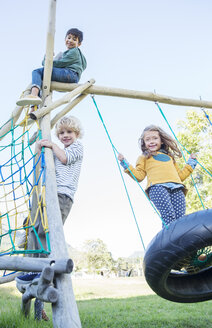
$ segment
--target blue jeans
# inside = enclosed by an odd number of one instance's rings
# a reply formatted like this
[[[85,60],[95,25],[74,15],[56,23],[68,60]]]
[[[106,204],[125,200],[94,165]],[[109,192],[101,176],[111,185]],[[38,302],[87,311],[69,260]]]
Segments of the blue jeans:
[[[163,186],[159,185],[154,185],[149,188],[149,197],[159,211],[161,215],[162,218],[166,224],[168,224],[185,215],[186,208],[185,197],[182,189],[180,188],[174,189],[172,190]]]
[[[78,74],[74,71],[71,70],[67,68],[61,68],[53,67],[52,71],[51,80],[52,81],[62,82],[65,83],[78,83],[79,79]],[[44,68],[39,68],[32,71],[32,87],[36,87],[40,90],[41,89],[44,71]]]

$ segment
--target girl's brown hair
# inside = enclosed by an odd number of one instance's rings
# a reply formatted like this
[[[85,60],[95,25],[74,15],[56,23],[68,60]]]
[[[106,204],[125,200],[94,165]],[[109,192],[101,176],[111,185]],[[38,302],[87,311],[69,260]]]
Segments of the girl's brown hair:
[[[182,157],[182,154],[175,140],[162,129],[160,127],[153,125],[149,125],[151,126],[146,127],[141,135],[141,136],[139,139],[139,144],[142,152],[144,156],[148,158],[152,156],[152,153],[147,149],[145,145],[144,138],[145,132],[150,131],[156,131],[158,132],[161,139],[161,144],[162,142],[161,149],[162,150],[163,150],[170,156],[174,159],[175,156],[180,157]]]

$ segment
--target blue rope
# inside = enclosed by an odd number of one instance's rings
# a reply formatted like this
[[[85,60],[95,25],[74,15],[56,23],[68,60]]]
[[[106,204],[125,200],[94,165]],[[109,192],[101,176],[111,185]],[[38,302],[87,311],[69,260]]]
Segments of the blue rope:
[[[30,198],[26,201],[31,209],[31,203],[30,196],[34,187],[39,184],[40,180],[42,180],[42,187],[45,183],[45,175],[46,171],[44,154],[44,149],[42,150],[40,155],[37,161],[32,151],[31,147],[32,143],[30,142],[29,135],[29,130],[25,131],[21,136],[15,138],[15,130],[18,126],[15,127],[13,124],[13,120],[11,120],[11,140],[10,144],[5,147],[1,147],[0,151],[9,149],[11,155],[8,161],[7,158],[3,165],[0,165],[0,177],[1,183],[0,187],[4,187],[6,185],[11,187],[11,191],[7,193],[13,195],[13,200],[16,201],[21,199],[25,199],[26,194]],[[0,252],[0,256],[6,255],[19,254],[37,253],[41,253],[50,254],[49,234],[46,232],[47,246],[48,250],[46,251],[43,247],[38,236],[36,233],[34,226],[31,226],[37,238],[38,242],[40,246],[40,250],[21,250],[19,251],[15,249],[15,246],[11,232],[17,230],[11,229],[11,223],[9,215],[11,210],[7,212],[0,215],[1,218],[5,217],[8,227],[8,232],[1,235],[0,240],[0,246],[1,242],[3,236],[9,235],[11,247],[7,249]],[[35,169],[39,162],[41,160],[41,168],[39,171],[39,176],[37,177],[37,181],[35,181],[34,186],[31,182]],[[19,194],[16,190],[20,185],[24,185],[24,189],[23,195],[19,196]],[[31,155],[29,159],[25,160],[25,149],[29,149]],[[41,132],[40,129],[36,138],[41,138]],[[6,168],[9,166],[10,170]],[[27,143],[26,141],[27,136]]]
[[[205,110],[206,109],[202,108],[201,109],[203,112],[210,125],[212,126],[212,123],[209,116]]]

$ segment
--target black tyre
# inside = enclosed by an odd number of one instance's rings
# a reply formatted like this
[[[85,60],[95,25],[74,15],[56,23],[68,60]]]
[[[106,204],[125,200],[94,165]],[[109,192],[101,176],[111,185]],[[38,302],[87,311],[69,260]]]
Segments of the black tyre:
[[[212,209],[201,211],[187,215],[171,223],[168,227],[163,229],[156,235],[147,248],[144,259],[143,266],[145,277],[147,282],[154,292],[165,299],[175,302],[189,303],[205,301],[212,299],[212,226]],[[200,255],[204,255],[204,261],[200,260]]]

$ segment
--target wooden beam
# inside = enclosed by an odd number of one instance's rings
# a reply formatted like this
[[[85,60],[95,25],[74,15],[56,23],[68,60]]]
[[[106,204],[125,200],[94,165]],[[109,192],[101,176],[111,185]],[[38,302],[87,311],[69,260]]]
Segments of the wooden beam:
[[[22,112],[24,107],[22,106],[16,106],[11,115],[9,120],[0,128],[0,139],[2,140],[6,134],[10,131],[11,128],[15,126],[15,124],[18,120]],[[30,92],[31,85],[32,84],[28,85],[24,92],[23,91],[24,96],[29,94]]]
[[[72,101],[57,114],[55,116],[51,121],[51,128],[55,127],[54,126],[60,118],[61,118],[65,115],[72,109],[88,95],[85,94],[81,94]]]
[[[34,272],[40,272],[47,266],[53,267],[55,272],[59,274],[64,273],[71,273],[73,268],[73,262],[72,260],[67,258],[61,259],[44,258],[28,257],[23,257],[17,256],[13,255],[15,256],[4,256],[0,257],[0,270],[5,270],[3,269],[7,268],[7,270],[15,271]]]
[[[10,282],[11,282],[17,277],[21,275],[23,275],[23,273],[21,272],[12,272],[14,273],[10,273],[4,276],[1,276],[0,279],[0,284],[4,284]],[[5,266],[4,269],[5,271]]]
[[[55,115],[51,121],[51,127],[52,129],[57,122],[57,121],[65,115],[72,109],[88,95],[86,94],[81,94],[78,96],[70,102],[69,101],[68,105],[63,108],[59,113]],[[37,132],[36,132],[30,137],[29,141],[30,143],[34,143],[37,137]],[[35,122],[34,119],[29,119],[28,122],[28,126],[33,124]],[[35,119],[35,116],[34,117]]]
[[[91,94],[107,96],[119,97],[145,100],[155,102],[164,103],[172,105],[185,106],[204,108],[212,108],[212,101],[195,100],[193,99],[179,98],[163,95],[158,94],[150,92],[138,91],[125,89],[108,87],[100,86],[95,85],[90,87],[90,88],[82,93],[87,94]],[[76,84],[71,84],[55,82],[51,82],[51,90],[67,92],[73,90],[80,85]]]
[[[0,139],[2,140],[7,133],[15,126],[15,124],[19,118],[22,112],[23,108],[24,107],[18,106],[17,106],[12,113],[10,118],[0,129]]]
[[[84,84],[79,86],[67,94],[62,97],[61,99],[57,100],[49,105],[45,107],[45,106],[36,111],[32,112],[30,115],[31,118],[35,120],[36,119],[38,119],[46,115],[52,111],[54,109],[66,103],[68,103],[76,96],[80,94],[87,89],[93,84],[95,83],[95,79],[91,79]]]
[[[52,129],[59,119],[66,115],[69,112],[80,102],[88,95],[86,94],[81,94],[78,96],[65,107],[57,114],[54,117],[51,121],[50,126],[51,124],[51,129]],[[29,140],[30,144],[33,144],[36,140],[38,132],[34,132],[34,133],[30,138]],[[34,122],[34,120],[30,119],[28,123],[29,124],[33,124]]]

